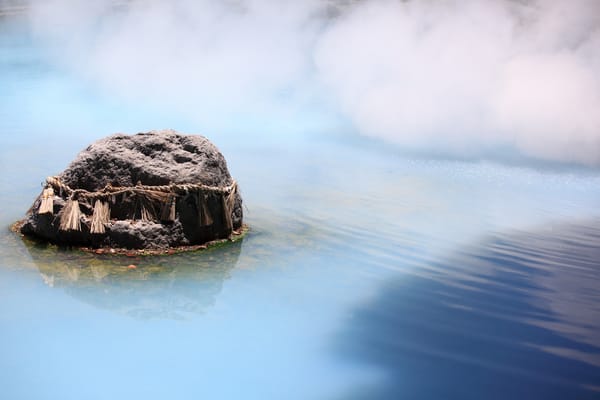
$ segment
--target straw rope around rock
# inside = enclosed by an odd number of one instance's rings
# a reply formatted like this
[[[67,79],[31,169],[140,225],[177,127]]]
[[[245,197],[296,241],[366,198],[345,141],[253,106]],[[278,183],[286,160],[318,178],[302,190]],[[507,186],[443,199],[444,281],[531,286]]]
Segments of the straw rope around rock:
[[[199,184],[176,184],[152,186],[138,184],[140,185],[125,187],[116,187],[109,184],[102,189],[98,191],[91,192],[84,189],[73,189],[66,185],[58,177],[54,176],[46,179],[47,185],[62,193],[67,196],[75,195],[88,199],[104,199],[110,196],[130,192],[138,193],[140,192],[161,197],[165,195],[176,194],[180,195],[189,193],[191,191],[199,191],[216,193],[221,194],[229,194],[237,189],[237,184],[234,179],[231,185],[222,187]]]
[[[128,196],[135,196],[131,219],[140,219],[146,221],[152,221],[173,222],[176,217],[176,198],[192,193],[196,201],[199,221],[201,226],[211,225],[214,221],[208,206],[209,194],[220,196],[223,214],[223,221],[229,232],[233,232],[232,213],[238,188],[234,180],[231,185],[221,187],[198,184],[178,184],[151,186],[138,184],[130,187],[115,187],[109,184],[100,190],[91,192],[84,189],[73,189],[63,182],[56,176],[46,178],[46,186],[42,193],[38,214],[51,212],[52,200],[56,192],[61,197],[66,198],[67,202],[59,214],[60,220],[60,230],[66,231],[70,230],[81,231],[81,217],[88,215],[81,211],[80,204],[91,214],[90,233],[95,234],[105,234],[105,226],[110,220],[110,204],[116,204],[119,195]]]

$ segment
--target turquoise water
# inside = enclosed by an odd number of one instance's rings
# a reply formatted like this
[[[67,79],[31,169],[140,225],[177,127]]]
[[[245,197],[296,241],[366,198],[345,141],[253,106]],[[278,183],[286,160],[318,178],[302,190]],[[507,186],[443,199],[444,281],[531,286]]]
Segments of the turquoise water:
[[[83,79],[52,66],[27,32],[7,21],[0,21],[0,330],[0,399],[189,399],[208,398],[279,399],[600,398],[600,174],[594,170],[499,165],[495,163],[409,157],[384,144],[357,137],[325,113],[307,109],[305,118],[292,121],[234,120],[215,131],[216,121],[194,122],[167,108],[161,109],[112,97]],[[243,193],[250,232],[241,242],[203,252],[166,257],[135,258],[96,256],[32,244],[9,232],[7,227],[25,214],[46,176],[59,173],[85,145],[112,132],[134,132],[167,127],[207,135],[222,150]]]

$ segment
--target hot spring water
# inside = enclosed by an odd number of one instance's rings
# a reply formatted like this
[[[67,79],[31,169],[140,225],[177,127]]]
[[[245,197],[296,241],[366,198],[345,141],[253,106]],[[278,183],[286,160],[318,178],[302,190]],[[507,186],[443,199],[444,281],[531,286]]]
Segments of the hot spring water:
[[[485,163],[406,158],[385,146],[342,133],[304,131],[265,133],[261,126],[232,126],[228,132],[211,132],[176,115],[116,100],[64,72],[50,67],[27,34],[0,23],[0,205],[0,399],[166,399],[230,398],[249,399],[535,398],[599,398],[600,392],[600,176],[595,172],[572,170],[542,170]],[[128,258],[90,255],[31,243],[9,232],[7,226],[24,215],[46,176],[62,171],[79,150],[98,138],[117,131],[135,132],[164,127],[205,134],[220,147],[241,187],[250,231],[242,242],[205,251],[168,257]]]

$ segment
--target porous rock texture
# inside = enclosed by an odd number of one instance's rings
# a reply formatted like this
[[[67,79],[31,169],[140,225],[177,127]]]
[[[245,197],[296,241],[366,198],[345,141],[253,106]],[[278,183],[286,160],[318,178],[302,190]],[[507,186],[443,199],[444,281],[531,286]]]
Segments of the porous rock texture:
[[[108,185],[115,187],[130,187],[141,184],[151,186],[178,184],[200,184],[217,187],[226,187],[233,183],[225,159],[216,146],[203,136],[180,134],[172,130],[163,130],[130,135],[116,134],[97,141],[82,151],[58,178],[72,189],[82,189],[92,192],[101,190]],[[213,220],[208,225],[199,218],[201,206],[195,194],[179,194],[176,199],[176,212],[174,221],[144,220],[135,214],[135,199],[122,196],[110,205],[110,222],[106,224],[104,234],[90,233],[90,217],[94,204],[79,203],[82,213],[80,230],[60,230],[60,215],[67,199],[59,193],[55,193],[52,213],[39,214],[40,198],[35,201],[31,211],[21,227],[22,233],[60,244],[137,249],[158,249],[200,244],[227,237],[232,233],[225,220],[223,203],[217,195],[208,195],[205,200]],[[237,192],[230,212],[234,231],[242,227],[242,198]]]

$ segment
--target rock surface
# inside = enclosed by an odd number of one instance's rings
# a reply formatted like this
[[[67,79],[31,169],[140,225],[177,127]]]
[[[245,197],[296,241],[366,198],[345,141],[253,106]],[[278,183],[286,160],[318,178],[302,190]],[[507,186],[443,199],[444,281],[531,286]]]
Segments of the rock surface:
[[[100,191],[108,185],[115,187],[132,187],[140,184],[151,186],[178,184],[199,184],[218,187],[230,186],[234,181],[229,173],[225,159],[218,149],[207,138],[196,135],[183,135],[171,130],[162,130],[132,135],[116,134],[97,141],[81,152],[58,178],[72,189],[82,189],[92,192]],[[242,199],[236,192],[231,213],[232,227],[227,225],[222,199],[216,194],[208,194],[205,201],[212,217],[210,223],[202,222],[199,216],[201,212],[197,197],[194,193],[179,193],[176,199],[175,221],[164,222],[157,218],[150,220],[141,218],[135,211],[136,197],[125,195],[113,200],[110,206],[110,222],[105,225],[106,231],[102,234],[90,233],[90,221],[94,204],[90,202],[80,201],[81,217],[81,230],[60,230],[60,217],[67,199],[65,194],[56,191],[53,203],[54,213],[38,214],[41,199],[35,200],[31,213],[24,222],[21,229],[22,233],[35,236],[55,243],[103,247],[128,248],[135,249],[162,248],[201,244],[212,240],[229,237],[232,228],[236,230],[242,227]]]

